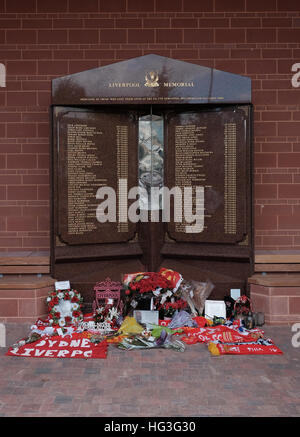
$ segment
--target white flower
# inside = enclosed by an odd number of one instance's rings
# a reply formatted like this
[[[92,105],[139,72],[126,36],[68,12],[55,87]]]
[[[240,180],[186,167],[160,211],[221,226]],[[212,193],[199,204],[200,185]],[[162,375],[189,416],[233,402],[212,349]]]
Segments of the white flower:
[[[113,318],[117,318],[118,314],[118,310],[115,308],[111,308],[109,311],[108,321],[109,319],[111,322]]]
[[[79,307],[80,306],[76,303],[73,303],[71,306],[73,311],[78,309]]]
[[[50,319],[49,323],[52,324],[53,324],[53,319]]]
[[[46,301],[49,302],[52,300],[51,297],[47,297]]]
[[[65,319],[64,318],[60,318],[58,323],[60,327],[61,325],[61,327],[65,326]]]
[[[59,299],[63,299],[64,298],[64,294],[61,292],[59,292],[57,296]]]
[[[157,298],[160,294],[160,290],[161,292],[162,288],[157,288],[157,289],[153,291],[153,293]]]
[[[160,301],[160,302],[162,305],[166,302],[167,298],[167,296],[165,295],[163,295]]]
[[[70,297],[74,297],[75,294],[74,291],[71,290],[69,293]]]
[[[58,310],[56,311],[59,311],[62,317],[70,316],[72,311],[72,305],[70,301],[66,300],[61,300],[59,304]]]

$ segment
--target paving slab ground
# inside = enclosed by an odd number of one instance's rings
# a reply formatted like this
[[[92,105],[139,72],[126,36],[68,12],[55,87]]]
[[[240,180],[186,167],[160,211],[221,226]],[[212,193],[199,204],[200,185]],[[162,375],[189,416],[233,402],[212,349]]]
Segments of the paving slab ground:
[[[89,416],[118,417],[162,417],[245,416],[249,417],[300,416],[300,347],[293,347],[291,327],[264,326],[265,335],[271,338],[285,354],[274,356],[211,356],[205,344],[188,345],[184,353],[163,349],[151,350],[123,351],[110,344],[107,359],[76,359],[26,358],[5,356],[6,348],[0,348],[0,416],[27,417]],[[12,342],[20,339],[21,326],[10,330],[9,336]]]

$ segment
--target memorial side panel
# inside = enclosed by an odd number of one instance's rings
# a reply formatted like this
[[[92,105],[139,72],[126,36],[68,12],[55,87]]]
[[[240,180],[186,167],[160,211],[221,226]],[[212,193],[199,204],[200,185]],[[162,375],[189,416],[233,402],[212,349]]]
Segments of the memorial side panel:
[[[60,109],[57,126],[58,130],[58,196],[59,200],[58,223],[58,231],[61,241],[68,244],[110,243],[127,241],[135,236],[135,224],[127,222],[127,189],[136,185],[137,173],[136,153],[132,154],[132,159],[128,159],[130,146],[136,150],[136,125],[131,114],[127,113],[88,111],[90,110]],[[109,221],[104,222],[100,216],[109,217]]]
[[[168,159],[169,187],[180,187],[182,195],[182,203],[181,212],[174,201],[175,212],[174,219],[168,226],[169,235],[177,241],[216,243],[235,243],[243,240],[246,233],[246,133],[245,112],[234,107],[215,110],[205,110],[197,112],[170,113],[168,124]]]

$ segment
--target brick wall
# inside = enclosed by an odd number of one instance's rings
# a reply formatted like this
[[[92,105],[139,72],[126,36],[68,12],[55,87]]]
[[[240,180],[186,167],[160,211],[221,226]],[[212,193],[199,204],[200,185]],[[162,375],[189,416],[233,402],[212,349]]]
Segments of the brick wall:
[[[293,88],[291,83],[293,63],[300,62],[300,0],[28,0],[0,0],[0,62],[6,65],[7,87],[0,90],[0,251],[45,250],[49,249],[49,230],[48,137],[49,133],[48,108],[50,101],[50,82],[53,78],[146,54],[153,53],[248,76],[253,79],[253,100],[255,107],[255,173],[256,249],[300,249],[300,88]]]

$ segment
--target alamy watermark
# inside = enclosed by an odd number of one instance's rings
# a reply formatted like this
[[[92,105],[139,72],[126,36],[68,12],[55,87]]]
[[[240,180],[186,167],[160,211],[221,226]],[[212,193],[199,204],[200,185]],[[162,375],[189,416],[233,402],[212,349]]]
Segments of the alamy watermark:
[[[98,206],[96,210],[96,215],[97,221],[101,223],[112,222],[126,223],[129,221],[133,223],[142,222],[148,222],[150,217],[150,222],[160,222],[160,216],[162,222],[171,222],[171,195],[174,201],[173,219],[175,223],[187,223],[185,230],[186,233],[201,233],[204,229],[204,187],[200,186],[192,187],[183,187],[183,191],[180,187],[174,187],[170,189],[167,187],[152,187],[149,191],[142,187],[137,186],[133,187],[128,191],[128,183],[127,179],[119,179],[118,184],[118,197],[114,188],[107,186],[101,187],[97,190],[96,199],[104,200]],[[161,215],[160,210],[151,206],[162,204]],[[136,200],[134,201],[128,207],[128,200]]]
[[[293,87],[296,88],[300,87],[300,63],[296,63],[292,65],[291,71],[296,73],[292,76],[291,82]]]
[[[293,333],[294,331],[295,333],[292,337],[291,343],[292,341],[292,346],[296,348],[300,347],[300,323],[296,323],[294,324],[293,324],[291,329]]]
[[[6,68],[4,64],[2,63],[0,63],[0,87],[6,87]]]
[[[6,328],[4,324],[2,323],[0,323],[0,347],[6,347]]]

